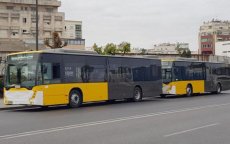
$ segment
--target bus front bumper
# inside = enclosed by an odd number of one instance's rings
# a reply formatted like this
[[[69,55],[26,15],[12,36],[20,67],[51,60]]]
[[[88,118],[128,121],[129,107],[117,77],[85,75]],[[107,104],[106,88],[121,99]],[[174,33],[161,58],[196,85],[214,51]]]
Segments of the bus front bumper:
[[[164,85],[163,84],[163,89],[162,87],[163,94],[169,94],[176,95],[176,86]]]
[[[42,106],[43,104],[43,93],[44,92],[40,91],[35,92],[31,90],[32,91],[27,90],[29,91],[5,91],[4,96],[4,104],[7,105],[38,105]]]

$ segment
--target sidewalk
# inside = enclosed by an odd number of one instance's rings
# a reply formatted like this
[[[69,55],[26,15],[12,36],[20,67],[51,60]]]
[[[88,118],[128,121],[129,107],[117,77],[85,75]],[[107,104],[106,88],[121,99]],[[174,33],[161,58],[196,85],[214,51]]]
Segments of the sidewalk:
[[[25,106],[17,105],[4,105],[4,103],[3,98],[0,98],[0,111],[3,110],[17,109],[18,108],[24,107]]]

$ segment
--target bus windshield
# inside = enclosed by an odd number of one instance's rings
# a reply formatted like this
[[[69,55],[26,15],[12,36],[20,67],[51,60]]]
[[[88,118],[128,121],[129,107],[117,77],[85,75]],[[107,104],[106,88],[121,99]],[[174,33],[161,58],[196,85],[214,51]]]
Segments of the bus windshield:
[[[33,54],[20,54],[16,55],[13,55],[8,57],[7,64],[6,75],[7,73],[6,82],[6,88],[10,88],[18,86],[21,87],[27,88],[31,88],[36,85],[36,77],[38,62],[37,56]]]

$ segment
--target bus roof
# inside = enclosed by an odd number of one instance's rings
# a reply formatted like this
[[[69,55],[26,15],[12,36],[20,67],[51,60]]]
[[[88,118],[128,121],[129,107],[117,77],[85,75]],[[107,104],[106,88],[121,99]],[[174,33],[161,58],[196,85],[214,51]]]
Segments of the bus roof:
[[[74,49],[58,48],[56,49],[48,49],[36,51],[27,51],[15,53],[10,54],[7,56],[22,54],[26,54],[43,53],[58,54],[75,55],[81,55],[85,56],[87,55],[92,56],[109,57],[131,58],[135,58],[150,59],[154,59],[161,60],[158,57],[154,56],[154,57],[134,55],[136,56],[128,56],[112,55],[114,56],[108,55],[100,55],[93,51],[78,50]]]

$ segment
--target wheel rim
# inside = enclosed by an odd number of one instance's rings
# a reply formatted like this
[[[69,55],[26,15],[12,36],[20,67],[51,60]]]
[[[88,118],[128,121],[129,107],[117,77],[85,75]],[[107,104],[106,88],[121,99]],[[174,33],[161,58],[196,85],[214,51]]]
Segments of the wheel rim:
[[[191,95],[192,91],[190,87],[187,87],[187,95]]]
[[[76,104],[78,104],[80,100],[78,95],[75,93],[73,95],[72,93],[71,100],[72,102]]]
[[[136,100],[139,100],[141,97],[141,92],[139,90],[135,90],[135,96],[134,96]]]
[[[220,85],[218,85],[217,90],[218,93],[221,93],[221,89]]]

